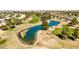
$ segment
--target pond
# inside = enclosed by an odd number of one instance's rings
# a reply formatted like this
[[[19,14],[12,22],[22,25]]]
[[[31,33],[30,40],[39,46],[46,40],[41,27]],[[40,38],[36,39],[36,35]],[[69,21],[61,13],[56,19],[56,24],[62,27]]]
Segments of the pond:
[[[39,30],[42,30],[42,26],[40,25],[36,25],[38,26],[34,26],[30,28],[29,28],[25,35],[24,34],[23,40],[28,43],[30,42],[33,43],[35,41],[36,35]],[[49,25],[49,27],[58,25],[60,22],[56,21],[53,21],[49,22],[48,27]]]

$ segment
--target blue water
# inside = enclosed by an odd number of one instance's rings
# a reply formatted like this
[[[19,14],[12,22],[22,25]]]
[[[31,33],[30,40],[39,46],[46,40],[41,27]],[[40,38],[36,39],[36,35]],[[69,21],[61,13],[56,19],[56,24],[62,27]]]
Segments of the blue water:
[[[24,37],[24,41],[28,42],[33,41],[35,40],[36,34],[39,30],[42,30],[42,26],[40,25],[36,25],[38,26],[34,26],[29,29],[26,33]],[[60,22],[56,21],[51,21],[48,25],[49,27],[58,25]]]
[[[60,22],[56,21],[51,21],[48,25],[49,27],[58,25]]]

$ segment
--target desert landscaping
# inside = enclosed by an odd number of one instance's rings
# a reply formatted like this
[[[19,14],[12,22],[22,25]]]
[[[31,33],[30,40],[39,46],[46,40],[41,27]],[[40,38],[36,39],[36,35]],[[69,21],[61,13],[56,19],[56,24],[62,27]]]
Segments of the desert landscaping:
[[[23,11],[25,12],[21,11],[1,11],[0,14],[0,49],[30,49],[28,48],[35,49],[33,48],[40,49],[62,49],[69,48],[67,49],[75,48],[79,48],[79,11]]]

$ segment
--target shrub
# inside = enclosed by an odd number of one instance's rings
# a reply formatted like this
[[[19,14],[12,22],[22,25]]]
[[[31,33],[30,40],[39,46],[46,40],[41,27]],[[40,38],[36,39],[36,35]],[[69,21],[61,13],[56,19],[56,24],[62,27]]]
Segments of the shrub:
[[[69,24],[67,25],[72,26],[78,24],[77,18],[73,18]]]
[[[71,20],[71,23],[74,25],[78,24],[77,18],[73,18],[73,20]]]
[[[79,26],[75,28],[75,34],[74,35],[79,38]]]
[[[1,28],[3,30],[8,30],[8,26],[6,25],[2,25]]]
[[[0,45],[4,44],[6,42],[5,38],[4,40],[0,40]]]

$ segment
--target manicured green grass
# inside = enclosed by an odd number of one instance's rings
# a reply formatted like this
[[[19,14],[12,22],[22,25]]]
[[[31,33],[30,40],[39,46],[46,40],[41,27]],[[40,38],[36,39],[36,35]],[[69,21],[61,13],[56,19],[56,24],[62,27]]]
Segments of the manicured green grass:
[[[39,17],[35,15],[32,15],[32,20],[29,22],[34,23],[35,23],[39,21]]]
[[[53,31],[51,32],[56,35],[61,34],[62,30],[62,28],[57,28]]]

